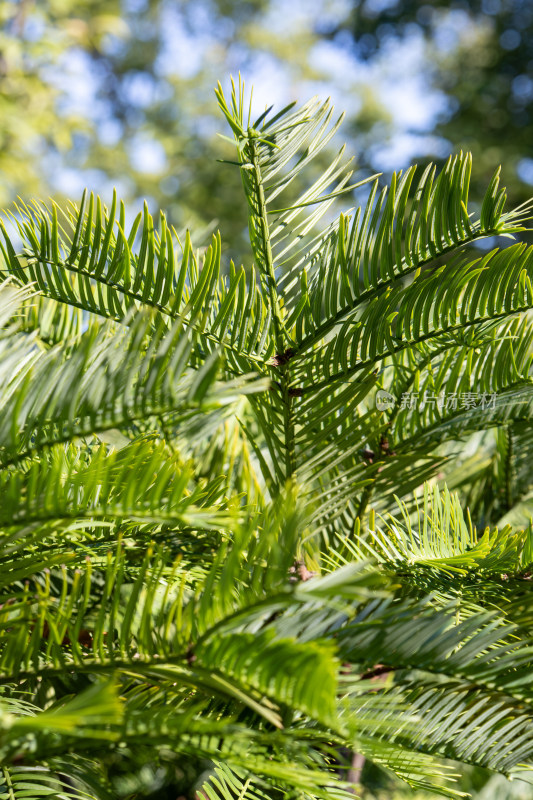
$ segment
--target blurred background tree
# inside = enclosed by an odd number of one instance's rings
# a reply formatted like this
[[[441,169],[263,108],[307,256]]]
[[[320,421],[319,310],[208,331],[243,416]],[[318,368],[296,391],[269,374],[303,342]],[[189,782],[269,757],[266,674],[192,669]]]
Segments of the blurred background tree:
[[[0,2],[1,25],[0,42],[0,204],[6,205],[18,195],[78,196],[86,184],[109,197],[113,184],[133,206],[146,197],[152,209],[164,208],[177,228],[193,227],[200,239],[218,225],[237,260],[246,249],[243,208],[234,205],[237,171],[216,161],[231,152],[215,134],[224,127],[216,115],[212,86],[240,70],[255,87],[259,111],[267,98],[283,103],[312,94],[332,95],[339,109],[348,112],[342,131],[362,170],[390,172],[413,161],[441,160],[458,148],[474,150],[476,195],[500,162],[513,204],[528,197],[533,179],[533,35],[533,4],[527,0],[475,0],[422,4],[416,0],[244,0],[22,0]]]
[[[371,61],[394,41],[408,41],[422,36],[425,43],[425,69],[430,71],[432,87],[446,95],[447,109],[436,121],[435,134],[446,139],[451,148],[472,150],[477,171],[475,177],[485,180],[498,164],[502,164],[512,203],[521,202],[529,196],[533,177],[533,6],[530,0],[457,0],[451,3],[438,0],[426,4],[413,0],[366,0],[353,4],[349,17],[340,27],[322,31],[334,40],[346,30],[352,34],[359,57]]]

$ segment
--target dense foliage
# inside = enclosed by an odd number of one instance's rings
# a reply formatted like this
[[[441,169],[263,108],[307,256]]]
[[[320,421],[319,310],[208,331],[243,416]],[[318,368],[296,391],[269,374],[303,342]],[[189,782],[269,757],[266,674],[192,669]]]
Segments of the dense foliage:
[[[329,103],[314,101],[251,120],[242,84],[227,99],[219,86],[217,99],[236,141],[233,169],[241,173],[254,265],[223,264],[220,234],[200,252],[161,217],[156,224],[146,208],[129,226],[124,205],[85,195],[80,206],[21,202],[5,215],[2,238],[0,367],[1,601],[0,650],[2,797],[195,798],[349,797],[363,766],[383,788],[395,776],[414,788],[457,797],[453,776],[471,766],[526,779],[533,763],[532,626],[529,592],[533,547],[530,491],[533,252],[522,243],[473,253],[465,248],[485,238],[498,243],[524,230],[531,207],[509,210],[496,173],[478,207],[469,202],[470,155],[458,153],[440,171],[408,169],[381,189],[378,178],[367,180],[367,205],[331,220],[330,205],[355,187],[342,149],[323,173],[298,196],[290,195],[338,129]]]

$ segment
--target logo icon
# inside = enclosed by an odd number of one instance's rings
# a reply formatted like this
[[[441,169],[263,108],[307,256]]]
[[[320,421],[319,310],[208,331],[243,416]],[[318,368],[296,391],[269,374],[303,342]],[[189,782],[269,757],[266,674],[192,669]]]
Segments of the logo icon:
[[[381,411],[389,409],[393,407],[395,403],[395,398],[392,394],[382,389],[378,389],[376,396],[376,408]]]

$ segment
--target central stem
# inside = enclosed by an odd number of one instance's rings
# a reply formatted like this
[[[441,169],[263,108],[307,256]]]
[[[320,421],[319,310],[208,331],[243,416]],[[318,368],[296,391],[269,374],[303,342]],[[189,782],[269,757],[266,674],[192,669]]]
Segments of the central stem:
[[[282,368],[281,385],[283,394],[284,414],[285,446],[285,468],[286,478],[290,478],[295,473],[294,448],[294,419],[293,398],[290,393],[290,377],[288,367]]]
[[[505,488],[505,510],[508,511],[512,508],[513,503],[512,490],[512,479],[513,444],[511,428],[508,424],[504,429],[504,433],[506,441],[506,449],[504,462]]]
[[[275,268],[270,239],[270,232],[263,181],[260,165],[259,144],[254,131],[248,130],[246,158],[248,162],[243,170],[244,183],[250,182],[252,191],[248,196],[251,201],[251,222],[250,226],[251,242],[256,260],[261,272],[262,281],[266,288],[272,315],[277,356],[282,357],[286,348],[287,340],[285,335],[275,273]],[[285,477],[290,478],[295,472],[294,443],[294,420],[293,397],[290,391],[290,371],[288,363],[279,363],[279,383],[281,398],[283,404],[285,463]]]
[[[253,186],[255,198],[255,207],[252,205],[253,221],[259,222],[259,232],[255,229],[251,231],[252,245],[257,262],[261,268],[262,276],[267,287],[273,318],[276,346],[278,353],[282,353],[285,345],[282,322],[272,250],[270,242],[270,232],[262,176],[259,162],[258,141],[249,132],[248,143],[250,161],[254,174]],[[259,235],[259,242],[256,240]]]

